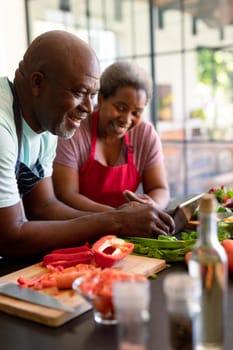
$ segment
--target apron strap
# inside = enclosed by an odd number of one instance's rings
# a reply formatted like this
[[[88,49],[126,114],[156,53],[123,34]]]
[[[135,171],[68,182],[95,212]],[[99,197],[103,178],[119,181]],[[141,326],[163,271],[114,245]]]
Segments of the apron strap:
[[[22,120],[21,115],[19,102],[17,94],[12,83],[8,79],[8,83],[10,87],[13,97],[13,107],[14,119],[16,130],[17,137],[18,141],[18,150],[17,161],[15,166],[15,170],[16,176],[18,175],[20,162],[19,161],[20,153],[21,149],[22,133]]]
[[[91,136],[91,140],[90,157],[92,159],[94,159],[95,155],[95,151],[97,138],[97,132],[98,120],[98,116],[99,112],[97,111],[95,112],[94,112],[92,121]]]
[[[125,143],[127,148],[127,152],[128,162],[129,164],[133,164],[133,158],[134,148],[131,144],[130,146],[130,139],[128,131],[125,135]]]

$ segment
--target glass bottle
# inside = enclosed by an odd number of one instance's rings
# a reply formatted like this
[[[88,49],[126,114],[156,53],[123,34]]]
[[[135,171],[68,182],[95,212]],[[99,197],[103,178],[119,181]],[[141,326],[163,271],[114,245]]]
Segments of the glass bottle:
[[[189,262],[189,274],[194,277],[200,279],[202,293],[201,296],[201,311],[198,317],[197,333],[198,343],[197,350],[211,349],[212,350],[223,349],[224,335],[224,322],[226,310],[228,273],[227,258],[226,254],[218,239],[216,214],[217,202],[213,194],[205,194],[200,201],[199,215],[198,236],[197,242],[193,248],[191,258]]]

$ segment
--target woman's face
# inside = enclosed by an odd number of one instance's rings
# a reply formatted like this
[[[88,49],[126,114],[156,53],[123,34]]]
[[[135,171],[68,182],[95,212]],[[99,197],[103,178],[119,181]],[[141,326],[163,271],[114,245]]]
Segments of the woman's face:
[[[128,130],[134,127],[139,124],[142,119],[143,112],[147,104],[147,98],[145,90],[137,90],[132,87],[124,87],[117,89],[115,94],[104,100],[100,95],[99,100],[99,130],[100,136],[104,137],[109,136],[119,138],[123,137]]]

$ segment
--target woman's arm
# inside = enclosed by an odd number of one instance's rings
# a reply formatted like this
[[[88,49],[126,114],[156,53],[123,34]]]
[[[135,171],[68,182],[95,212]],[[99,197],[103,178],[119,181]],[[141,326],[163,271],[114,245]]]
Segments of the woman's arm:
[[[165,209],[168,203],[170,198],[170,194],[169,189],[166,173],[164,163],[159,163],[159,164],[144,170],[142,177],[143,194],[139,194],[133,193],[129,191],[125,191],[124,195],[127,201],[133,201],[137,200],[142,203],[154,203],[161,209]]]
[[[113,209],[112,207],[98,203],[94,201],[79,193],[79,175],[78,170],[67,166],[62,165],[58,163],[54,162],[53,179],[54,188],[57,198],[66,204],[76,209],[92,212],[96,212],[107,211]]]
[[[143,188],[144,193],[151,197],[158,205],[160,208],[165,209],[170,199],[170,194],[166,171],[165,167],[163,162],[159,163],[159,164],[144,170],[142,178],[142,182]]]

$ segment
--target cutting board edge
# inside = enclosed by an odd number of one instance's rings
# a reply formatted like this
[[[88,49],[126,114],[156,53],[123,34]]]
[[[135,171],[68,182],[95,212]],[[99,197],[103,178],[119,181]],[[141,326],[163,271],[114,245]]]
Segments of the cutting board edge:
[[[53,327],[58,327],[88,311],[93,307],[89,303],[86,307],[84,303],[74,306],[80,309],[72,313],[59,310],[52,309],[20,300],[0,295],[0,311],[22,318]],[[126,261],[124,272],[135,273],[140,273],[148,277],[153,274],[160,272],[166,268],[166,261],[161,259],[146,257],[142,256],[130,255]],[[30,279],[30,278],[41,275],[46,269],[41,266],[41,262],[37,263],[16,271],[0,277],[0,281],[8,281],[17,283],[17,279],[19,276],[23,276]],[[127,271],[127,269],[134,269],[136,265],[143,270],[139,271]],[[5,300],[3,303],[3,298],[7,298],[10,299],[10,303]],[[14,306],[10,305],[14,299]],[[32,307],[32,311],[28,310],[28,308]],[[42,315],[45,311],[46,315]],[[136,264],[134,263],[139,258]],[[53,313],[56,316],[52,316]]]
[[[62,325],[66,322],[76,317],[80,316],[84,313],[91,310],[93,306],[86,301],[76,307],[75,311],[71,313],[60,310],[52,309],[46,307],[41,305],[38,305],[13,298],[2,295],[0,295],[0,311],[16,317],[23,318],[29,320],[52,327],[58,327]],[[13,300],[13,305],[11,304]],[[32,308],[30,311],[30,307]]]
[[[39,276],[43,274],[43,270],[45,273],[47,270],[41,266],[41,262],[37,262],[39,263],[34,264],[16,271],[10,273],[0,277],[0,281],[4,281],[17,282],[18,277],[21,276],[22,274],[26,279],[29,274],[30,276],[30,271],[34,269],[38,270],[35,274],[35,275],[33,274],[34,277]],[[20,275],[19,274],[20,271]]]

